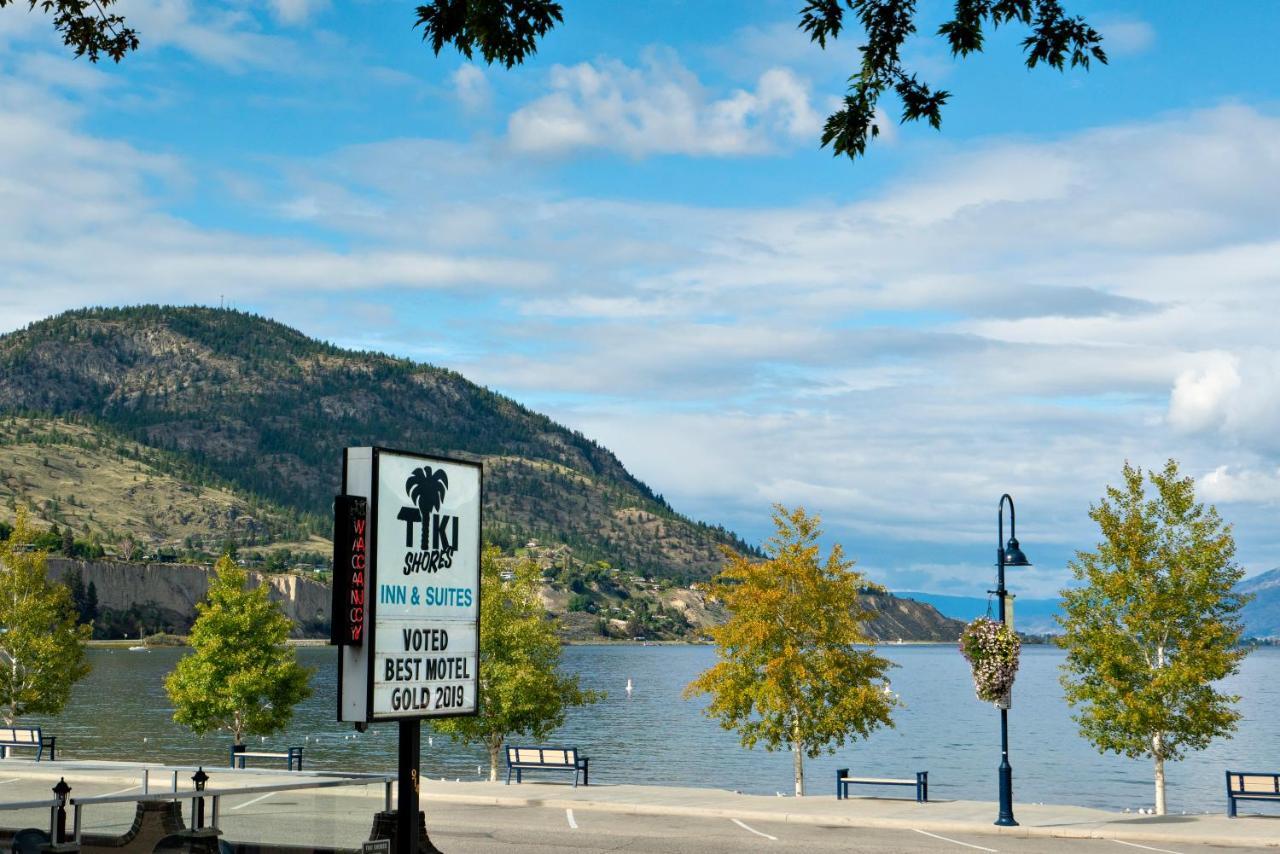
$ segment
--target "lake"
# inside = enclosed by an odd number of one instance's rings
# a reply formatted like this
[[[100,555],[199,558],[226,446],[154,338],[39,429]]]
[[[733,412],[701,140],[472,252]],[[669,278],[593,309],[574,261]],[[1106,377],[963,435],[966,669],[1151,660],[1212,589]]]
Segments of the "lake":
[[[715,661],[713,647],[615,645],[565,647],[563,668],[580,675],[583,686],[608,692],[607,698],[595,706],[575,710],[552,741],[577,746],[592,759],[592,781],[721,787],[755,793],[792,792],[790,754],[742,749],[736,736],[701,715],[701,702],[681,699],[683,686]],[[891,672],[892,687],[906,705],[895,714],[896,727],[805,764],[810,794],[831,795],[837,766],[876,776],[908,776],[916,770],[929,770],[931,797],[995,800],[999,745],[999,712],[974,698],[968,667],[953,644],[885,646],[879,650],[899,666]],[[1010,733],[1015,802],[1065,803],[1119,810],[1153,804],[1151,762],[1099,754],[1077,734],[1057,680],[1064,653],[1050,646],[1025,646],[1010,716]],[[72,703],[60,718],[43,722],[68,757],[220,765],[226,761],[228,736],[196,737],[174,724],[162,681],[184,650],[159,648],[146,653],[96,648],[88,653],[94,671],[75,687]],[[1226,767],[1279,771],[1280,648],[1260,648],[1251,653],[1225,688],[1240,695],[1243,718],[1236,736],[1168,767],[1170,812],[1221,810]],[[315,668],[313,697],[299,707],[288,733],[265,740],[270,747],[304,744],[307,766],[372,771],[395,771],[395,726],[374,726],[363,735],[335,722],[335,652],[328,648],[299,648],[300,661]],[[424,729],[423,775],[478,780],[485,754],[431,733]],[[624,690],[628,677],[635,687],[629,698]]]

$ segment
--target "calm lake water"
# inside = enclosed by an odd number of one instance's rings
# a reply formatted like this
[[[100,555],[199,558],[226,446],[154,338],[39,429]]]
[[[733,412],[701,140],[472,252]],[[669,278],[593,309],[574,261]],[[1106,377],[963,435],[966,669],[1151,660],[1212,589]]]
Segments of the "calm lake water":
[[[741,748],[736,737],[702,716],[700,702],[681,699],[682,687],[715,660],[711,646],[571,646],[564,650],[564,669],[580,674],[584,686],[609,693],[602,703],[574,711],[553,741],[577,746],[592,759],[592,779],[597,781],[720,787],[758,793],[791,792],[791,755]],[[810,794],[831,795],[834,769],[846,766],[874,776],[901,776],[928,769],[933,797],[995,800],[999,744],[998,711],[974,698],[968,667],[953,645],[881,647],[898,666],[891,674],[893,688],[907,705],[896,713],[896,727],[806,764]],[[1151,763],[1099,754],[1078,736],[1056,679],[1064,654],[1054,647],[1025,646],[1009,722],[1016,802],[1066,803],[1121,810],[1153,803]],[[44,724],[69,758],[95,758],[216,765],[226,762],[227,736],[196,737],[174,724],[161,681],[184,651],[160,648],[147,653],[118,650],[91,650],[92,674],[77,686],[67,712]],[[1170,811],[1217,811],[1222,807],[1225,768],[1276,770],[1280,762],[1280,648],[1259,648],[1244,660],[1241,673],[1224,686],[1240,696],[1243,717],[1237,735],[1168,768]],[[288,733],[265,740],[269,747],[303,744],[308,767],[395,771],[395,726],[376,726],[362,736],[335,722],[335,652],[326,648],[302,648],[299,659],[315,668],[313,697],[299,708]],[[425,728],[422,767],[424,776],[477,779],[483,753],[438,736],[429,741]],[[629,677],[636,689],[629,698],[624,689]]]

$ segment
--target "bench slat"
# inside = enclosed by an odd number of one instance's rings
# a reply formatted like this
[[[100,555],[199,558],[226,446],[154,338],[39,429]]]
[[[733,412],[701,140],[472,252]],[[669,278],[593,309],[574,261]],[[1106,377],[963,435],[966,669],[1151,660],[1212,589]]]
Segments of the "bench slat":
[[[1254,775],[1232,776],[1241,791],[1252,793],[1276,793],[1280,788],[1280,777]]]
[[[916,780],[884,778],[856,777],[842,777],[840,782],[874,784],[884,784],[907,785],[913,786],[917,784]]]

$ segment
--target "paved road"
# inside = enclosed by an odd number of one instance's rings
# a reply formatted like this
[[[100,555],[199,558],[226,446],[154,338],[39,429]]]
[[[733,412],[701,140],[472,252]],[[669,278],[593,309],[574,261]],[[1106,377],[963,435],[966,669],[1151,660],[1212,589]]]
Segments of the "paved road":
[[[1147,851],[1192,854],[1265,851],[1275,854],[1277,849],[1128,843],[1109,840],[1025,839],[975,834],[933,834],[903,829],[872,829],[763,822],[744,822],[725,818],[633,815],[607,812],[537,807],[503,807],[448,804],[427,805],[428,830],[434,843],[446,854],[605,852],[712,854],[747,851],[776,852],[866,852],[914,854],[984,852],[1018,852],[1026,854],[1142,854]],[[295,793],[282,793],[255,804],[232,800],[232,809],[223,808],[228,839],[268,833],[278,839],[288,825],[315,834],[317,843],[327,836],[329,844],[354,845],[361,832],[367,833],[375,801],[346,795],[305,797]]]
[[[447,854],[478,854],[490,852],[665,852],[712,854],[747,851],[925,853],[1002,852],[1096,854],[1141,854],[1145,851],[1173,851],[1183,854],[1267,849],[1213,848],[1202,846],[1140,846],[1108,840],[1011,839],[1007,837],[929,834],[907,830],[890,830],[758,822],[696,817],[647,816],[545,809],[444,806],[429,813],[429,831],[435,844]]]
[[[1148,851],[1181,854],[1280,851],[1276,848],[1215,847],[1210,845],[1085,839],[1021,838],[977,832],[923,832],[906,827],[875,829],[701,816],[648,815],[546,806],[482,806],[434,801],[428,796],[425,804],[431,838],[447,854],[506,854],[510,852],[613,852],[714,854],[745,851],[836,852],[1005,852],[1091,854],[1141,854]],[[221,824],[228,839],[353,848],[369,836],[374,814],[383,807],[382,785],[364,787],[228,796],[221,805]],[[132,804],[87,807],[84,818],[86,832],[123,834],[133,816]],[[0,823],[11,827],[48,825],[47,811],[0,812]],[[126,789],[126,780],[78,782],[76,796],[109,794]],[[42,797],[48,781],[35,784],[0,778],[0,788],[5,796],[24,788],[23,798]]]

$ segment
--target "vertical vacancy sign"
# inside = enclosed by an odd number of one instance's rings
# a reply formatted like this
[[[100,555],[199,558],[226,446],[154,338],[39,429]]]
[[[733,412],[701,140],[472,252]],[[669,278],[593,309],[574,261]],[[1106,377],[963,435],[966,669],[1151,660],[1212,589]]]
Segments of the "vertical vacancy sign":
[[[379,448],[348,448],[344,453],[343,494],[335,499],[334,643],[339,645],[339,720],[360,723],[476,714],[479,676],[478,648],[482,469],[477,463]]]

